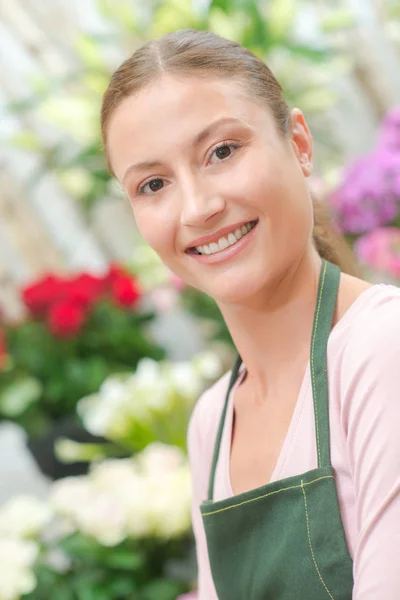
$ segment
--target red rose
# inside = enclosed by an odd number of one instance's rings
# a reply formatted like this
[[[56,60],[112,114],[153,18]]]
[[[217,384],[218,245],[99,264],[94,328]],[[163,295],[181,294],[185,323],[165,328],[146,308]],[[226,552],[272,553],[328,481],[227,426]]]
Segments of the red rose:
[[[114,299],[120,306],[125,307],[130,307],[134,304],[140,299],[141,295],[140,291],[134,279],[130,277],[120,275],[111,285],[111,289],[112,295]]]
[[[126,307],[130,307],[140,299],[141,295],[141,291],[136,278],[129,274],[126,270],[115,264],[111,264],[108,272],[104,278],[104,280],[111,292],[113,299],[121,306]]]
[[[67,296],[73,303],[81,305],[86,308],[98,300],[105,291],[105,284],[104,279],[98,278],[86,273],[84,273],[72,279],[68,283],[68,291]]]
[[[37,282],[22,289],[22,298],[25,305],[33,315],[38,316],[44,314],[52,305],[60,300],[64,296],[66,288],[66,284],[63,280],[51,275],[47,275]]]
[[[64,338],[73,337],[79,333],[85,321],[86,314],[84,308],[80,305],[67,300],[54,305],[51,309],[48,316],[48,324],[51,331],[56,337]]]
[[[104,277],[104,281],[107,286],[110,286],[122,276],[123,277],[128,277],[128,273],[122,269],[119,265],[115,264],[110,264],[108,272]]]

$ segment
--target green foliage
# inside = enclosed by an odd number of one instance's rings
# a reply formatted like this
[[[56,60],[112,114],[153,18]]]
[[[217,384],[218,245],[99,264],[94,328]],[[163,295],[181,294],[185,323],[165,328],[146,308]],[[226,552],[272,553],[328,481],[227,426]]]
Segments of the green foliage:
[[[23,597],[28,600],[100,600],[175,600],[178,595],[189,590],[187,582],[171,575],[166,572],[169,563],[175,559],[183,563],[187,562],[186,555],[189,549],[189,539],[174,540],[166,542],[158,542],[152,539],[139,541],[127,540],[112,548],[102,546],[95,541],[76,532],[58,544],[57,551],[64,554],[64,561],[68,566],[61,571],[49,566],[48,558],[45,554],[34,570],[38,583],[36,589],[31,593]]]
[[[11,367],[2,374],[0,386],[0,418],[11,418],[19,423],[32,435],[38,435],[44,432],[53,420],[75,413],[76,403],[84,396],[97,391],[106,377],[114,372],[132,372],[141,358],[146,357],[158,360],[164,357],[164,351],[149,339],[145,327],[154,315],[150,313],[127,310],[114,305],[111,301],[101,301],[93,308],[82,332],[75,337],[62,339],[55,337],[43,321],[29,320],[18,326],[6,328],[7,349],[12,359]]]

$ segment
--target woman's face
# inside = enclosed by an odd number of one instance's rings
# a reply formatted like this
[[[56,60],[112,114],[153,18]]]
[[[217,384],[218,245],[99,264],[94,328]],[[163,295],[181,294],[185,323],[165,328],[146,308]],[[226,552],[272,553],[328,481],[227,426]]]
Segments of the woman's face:
[[[273,118],[266,105],[248,96],[240,84],[226,80],[206,78],[180,78],[164,75],[136,95],[126,98],[113,113],[108,126],[108,150],[112,166],[130,201],[138,227],[143,237],[172,271],[190,285],[200,289],[221,303],[244,303],[270,285],[309,249],[311,243],[312,207],[305,179],[311,172],[311,139],[301,111],[292,111],[292,131],[286,139],[278,133]]]

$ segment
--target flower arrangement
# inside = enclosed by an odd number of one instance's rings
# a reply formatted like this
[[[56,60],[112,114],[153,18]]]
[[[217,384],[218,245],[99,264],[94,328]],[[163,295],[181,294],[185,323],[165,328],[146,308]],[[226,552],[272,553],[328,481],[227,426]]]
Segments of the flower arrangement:
[[[376,146],[370,154],[359,159],[345,171],[341,185],[331,194],[329,199],[334,211],[337,223],[342,233],[352,241],[357,258],[366,269],[373,271],[378,271],[390,281],[396,282],[400,280],[399,260],[400,194],[400,106],[388,111],[379,129]]]
[[[30,436],[37,436],[46,432],[56,420],[74,414],[77,401],[83,396],[94,392],[108,375],[114,372],[132,371],[143,356],[160,360],[164,355],[164,350],[151,340],[146,327],[154,315],[141,307],[142,293],[136,278],[119,266],[112,265],[102,277],[83,272],[73,277],[62,277],[49,274],[21,290],[21,295],[27,311],[27,318],[18,324],[4,324],[5,341],[10,359],[7,369],[3,373],[0,389],[0,417],[15,420],[25,428]]]
[[[194,357],[191,361],[181,362],[156,361],[145,358],[140,360],[135,373],[109,376],[102,384],[98,392],[82,398],[77,405],[77,410],[86,429],[95,436],[100,436],[115,443],[129,453],[144,449],[149,444],[158,441],[185,449],[187,424],[195,402],[203,390],[221,375],[222,365],[218,356],[210,352],[204,352]],[[88,456],[87,451],[92,458],[104,455],[101,445],[71,444],[69,440],[60,440],[57,445],[58,455],[65,460],[71,460]]]
[[[118,444],[125,452],[125,458],[107,458],[102,444],[77,444],[65,438],[57,443],[58,453],[66,460],[87,459],[91,461],[89,472],[83,475],[64,478],[52,483],[48,500],[44,503],[25,497],[14,498],[0,509],[0,559],[3,552],[9,554],[10,568],[0,572],[0,598],[6,600],[60,600],[83,600],[90,598],[105,600],[178,600],[194,600],[192,589],[196,574],[191,526],[191,481],[186,451],[186,434],[189,415],[199,394],[221,374],[222,362],[213,353],[203,352],[190,361],[173,363],[145,358],[140,360],[135,373],[108,376],[98,392],[82,398],[76,406],[84,425],[92,432]]]
[[[133,458],[104,461],[93,465],[88,475],[68,478],[53,484],[48,502],[43,503],[33,498],[14,498],[0,509],[0,555],[3,567],[0,572],[0,599],[5,600],[17,600],[22,596],[30,600],[57,599],[76,600],[94,598],[101,600],[123,600],[131,597],[140,600],[174,600],[180,594],[188,591],[195,573],[188,559],[191,539],[190,528],[190,476],[186,457],[181,449],[157,443],[151,445]]]

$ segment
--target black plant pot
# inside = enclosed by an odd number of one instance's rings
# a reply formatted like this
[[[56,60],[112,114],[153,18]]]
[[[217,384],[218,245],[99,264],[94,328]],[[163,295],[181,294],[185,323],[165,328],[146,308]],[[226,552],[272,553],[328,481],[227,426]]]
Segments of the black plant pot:
[[[52,429],[44,435],[38,438],[32,438],[27,441],[27,446],[42,473],[53,481],[64,477],[80,475],[87,473],[89,465],[88,462],[63,463],[58,460],[55,454],[55,444],[59,437],[64,437],[82,443],[105,443],[104,438],[93,436],[82,427],[77,419],[73,417],[67,417],[54,423]]]

